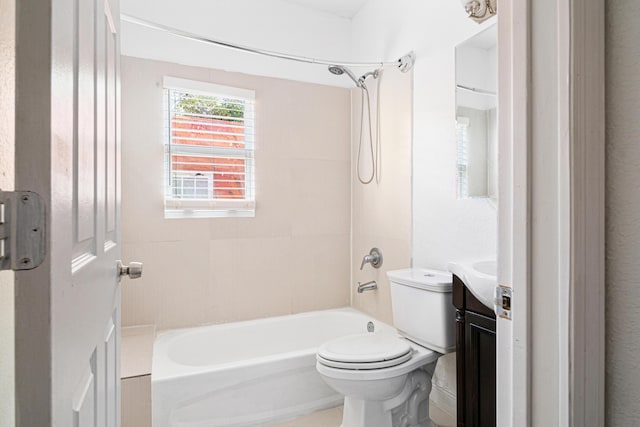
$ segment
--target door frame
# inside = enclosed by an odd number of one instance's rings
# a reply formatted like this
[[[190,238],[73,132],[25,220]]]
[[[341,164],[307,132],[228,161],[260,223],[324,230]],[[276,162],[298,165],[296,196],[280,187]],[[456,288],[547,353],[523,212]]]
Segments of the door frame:
[[[496,318],[497,360],[496,399],[497,427],[530,426],[530,345],[529,341],[530,329],[529,299],[530,277],[530,173],[529,162],[530,128],[530,0],[507,0],[500,3],[498,23],[498,89],[499,163],[498,249],[498,284],[513,288],[512,320]]]
[[[42,144],[53,139],[51,112],[51,84],[53,73],[51,31],[52,5],[38,4],[38,0],[16,1],[15,100],[16,121],[15,132],[15,189],[33,191],[42,196],[46,211],[47,247],[46,257],[40,266],[32,270],[25,270],[15,273],[15,388],[16,426],[46,426],[52,423],[51,395],[52,391],[51,306],[52,291],[50,276],[55,267],[52,262],[50,248],[52,206],[50,180],[42,177],[52,175],[50,160],[44,155],[32,155],[47,148],[50,156],[50,143]]]
[[[604,0],[563,0],[534,6],[533,0],[506,0],[500,3],[499,36],[499,83],[500,121],[500,151],[499,262],[498,283],[513,287],[513,321],[499,319],[497,325],[497,413],[499,427],[528,426],[550,409],[533,404],[532,388],[534,380],[559,397],[552,415],[560,426],[604,426],[605,291],[605,218],[605,111]],[[555,111],[557,143],[556,162],[546,165],[546,169],[555,172],[555,179],[549,182],[533,156],[538,152],[533,135],[549,124],[535,115],[544,100],[539,88],[531,86],[534,56],[545,50],[556,53],[555,86],[557,104],[544,107]],[[557,374],[555,379],[533,370],[531,366],[544,366],[548,360],[537,360],[532,348],[546,344],[532,334],[532,329],[543,326],[534,314],[542,312],[554,317],[559,330],[557,339],[550,347]],[[544,39],[531,37],[534,19],[538,22],[546,19],[550,28],[555,24],[555,36]],[[546,239],[556,242],[549,255],[534,256],[532,246]],[[549,306],[532,305],[544,290],[540,277],[551,283],[552,290],[546,296]],[[552,226],[536,217],[541,204],[548,204],[546,212],[553,212]],[[551,272],[544,257],[557,256],[557,268]],[[548,200],[539,195],[549,193]]]
[[[564,366],[563,382],[568,383],[565,413],[559,414],[573,426],[603,426],[605,410],[605,182],[605,7],[605,0],[565,0],[560,7],[562,47],[570,61],[562,64],[562,76],[568,77],[563,99],[562,133],[568,135],[567,155],[570,163],[569,185],[570,194],[565,195],[570,221],[566,228],[570,236],[569,244],[570,258],[566,273],[569,278],[569,289],[565,291],[566,305],[560,308],[565,315],[567,335],[565,344],[569,351]]]

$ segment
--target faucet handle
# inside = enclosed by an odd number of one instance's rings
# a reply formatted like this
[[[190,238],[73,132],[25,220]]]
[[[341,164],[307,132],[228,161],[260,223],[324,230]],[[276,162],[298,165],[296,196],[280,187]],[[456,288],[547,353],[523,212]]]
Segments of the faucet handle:
[[[361,265],[360,270],[362,270],[365,264],[370,263],[375,268],[380,268],[382,264],[383,260],[382,254],[379,249],[374,247],[370,250],[369,254],[364,256]]]
[[[371,262],[371,256],[369,255],[365,255],[362,260],[361,267],[360,265],[360,270],[363,270],[365,264]]]

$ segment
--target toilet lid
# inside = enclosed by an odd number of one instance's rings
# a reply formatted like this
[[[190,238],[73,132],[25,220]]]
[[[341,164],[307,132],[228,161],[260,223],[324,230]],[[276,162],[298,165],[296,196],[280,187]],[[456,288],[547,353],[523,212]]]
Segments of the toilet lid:
[[[411,346],[407,341],[396,335],[385,333],[367,333],[341,337],[323,344],[318,348],[318,361],[325,365],[345,369],[379,369],[396,365],[402,363],[411,358]]]

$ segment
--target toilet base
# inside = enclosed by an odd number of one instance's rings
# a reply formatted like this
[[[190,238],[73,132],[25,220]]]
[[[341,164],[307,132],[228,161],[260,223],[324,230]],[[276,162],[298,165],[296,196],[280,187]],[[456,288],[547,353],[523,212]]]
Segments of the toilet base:
[[[390,399],[382,401],[364,400],[345,395],[343,418],[341,427],[433,427],[429,417],[429,396],[431,389],[431,379],[435,366],[434,362],[410,373],[403,389],[398,395]]]
[[[342,427],[392,427],[392,421],[391,412],[384,409],[384,402],[379,402],[365,401],[346,397],[345,401]]]

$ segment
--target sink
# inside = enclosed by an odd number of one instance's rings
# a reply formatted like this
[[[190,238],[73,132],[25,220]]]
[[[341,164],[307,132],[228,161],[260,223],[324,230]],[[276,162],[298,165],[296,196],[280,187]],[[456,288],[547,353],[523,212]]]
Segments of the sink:
[[[481,262],[476,262],[472,264],[472,268],[481,273],[486,275],[493,276],[495,282],[497,273],[497,265],[496,261],[479,261]]]
[[[494,311],[495,289],[497,285],[497,264],[495,260],[483,260],[481,261],[472,261],[450,262],[448,266],[449,271],[459,277],[474,296],[487,307]]]

